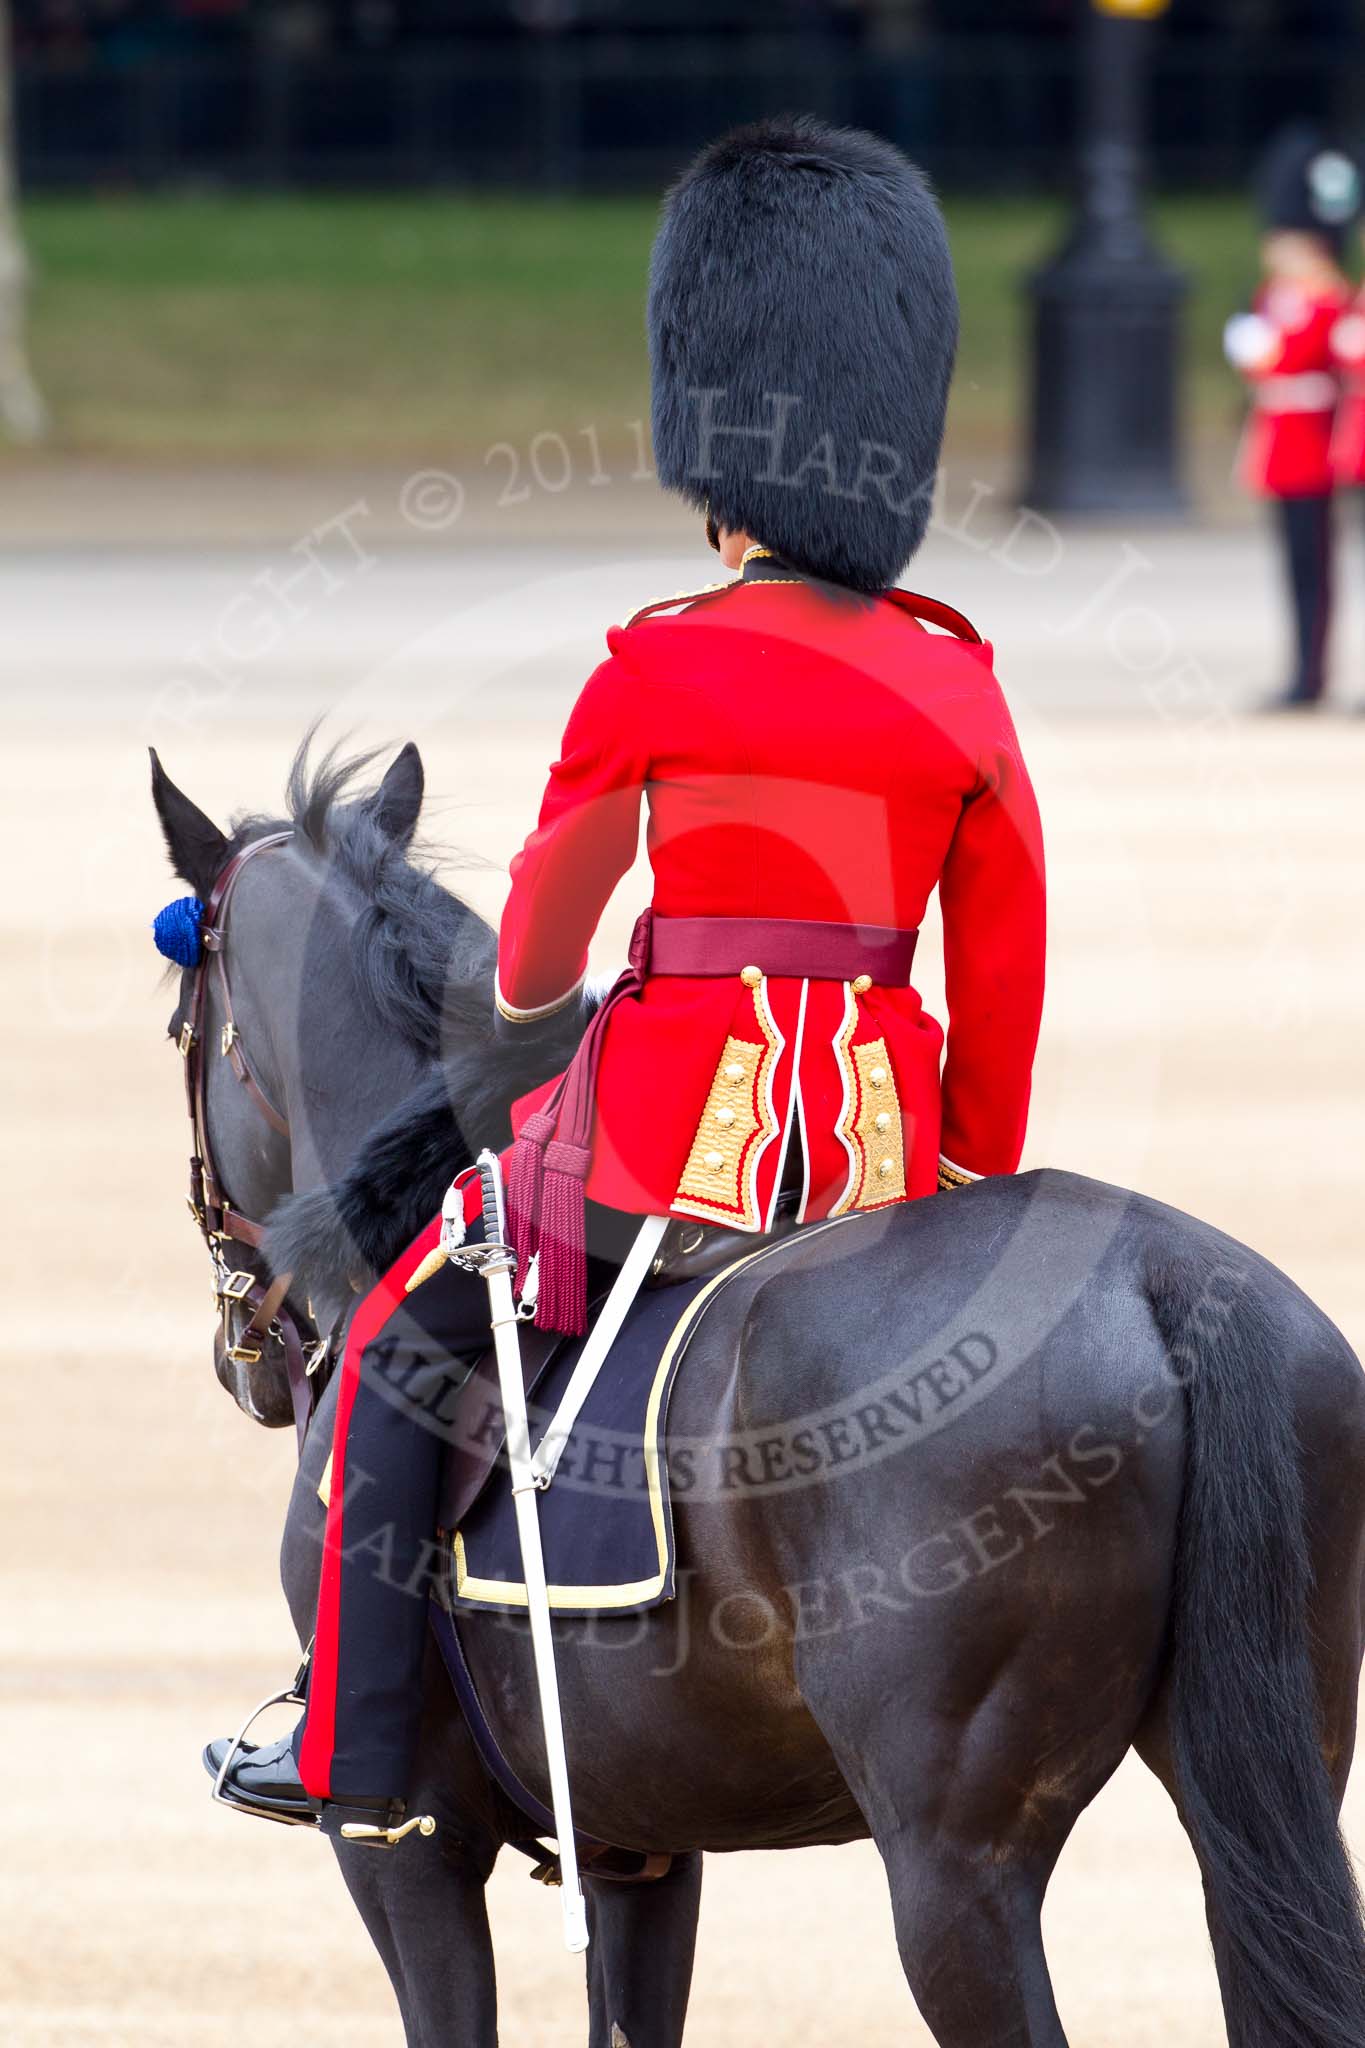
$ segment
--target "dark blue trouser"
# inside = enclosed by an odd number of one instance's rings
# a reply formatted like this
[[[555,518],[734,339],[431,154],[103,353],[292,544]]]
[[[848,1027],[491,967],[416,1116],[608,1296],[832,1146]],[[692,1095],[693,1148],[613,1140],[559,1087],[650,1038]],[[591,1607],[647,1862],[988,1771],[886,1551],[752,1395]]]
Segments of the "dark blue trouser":
[[[1287,694],[1295,702],[1315,702],[1323,695],[1326,678],[1326,662],[1332,613],[1334,522],[1331,494],[1280,499],[1278,509],[1294,621],[1294,668]]]

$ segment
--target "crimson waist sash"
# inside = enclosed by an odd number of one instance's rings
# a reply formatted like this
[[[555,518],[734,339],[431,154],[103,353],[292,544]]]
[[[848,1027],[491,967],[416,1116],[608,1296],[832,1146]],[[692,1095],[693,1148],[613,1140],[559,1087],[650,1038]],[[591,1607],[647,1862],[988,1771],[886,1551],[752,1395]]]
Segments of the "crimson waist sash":
[[[844,981],[866,978],[867,985],[902,986],[908,983],[918,930],[806,920],[715,917],[671,918],[646,909],[634,927],[627,966],[595,1013],[571,1062],[549,1102],[525,1121],[514,1144],[507,1193],[509,1235],[523,1281],[531,1256],[539,1254],[538,1325],[576,1335],[586,1329],[586,1256],[585,1187],[591,1164],[591,1139],[597,1076],[607,1023],[618,1002],[638,995],[649,977],[726,978],[754,968],[765,976]]]

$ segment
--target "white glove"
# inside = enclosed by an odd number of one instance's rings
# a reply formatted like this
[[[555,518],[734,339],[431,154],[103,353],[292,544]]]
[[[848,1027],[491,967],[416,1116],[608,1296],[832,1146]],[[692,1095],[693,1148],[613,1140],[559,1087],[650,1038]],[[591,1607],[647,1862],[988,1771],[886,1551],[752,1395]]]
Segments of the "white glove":
[[[1248,372],[1268,365],[1278,350],[1279,333],[1261,314],[1241,313],[1230,318],[1224,329],[1224,350],[1228,362],[1239,371]]]

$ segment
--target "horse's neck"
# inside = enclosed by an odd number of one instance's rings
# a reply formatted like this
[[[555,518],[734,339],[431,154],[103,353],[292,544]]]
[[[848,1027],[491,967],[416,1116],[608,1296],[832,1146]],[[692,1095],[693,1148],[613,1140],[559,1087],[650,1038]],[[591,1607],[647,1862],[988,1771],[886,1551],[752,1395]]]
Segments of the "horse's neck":
[[[368,1131],[414,1088],[431,1063],[397,1031],[377,1018],[356,976],[352,944],[355,910],[339,889],[318,885],[316,877],[304,871],[265,905],[251,964],[251,999],[261,1013],[264,1035],[271,1050],[291,1134],[292,1186],[297,1193],[337,1181]]]

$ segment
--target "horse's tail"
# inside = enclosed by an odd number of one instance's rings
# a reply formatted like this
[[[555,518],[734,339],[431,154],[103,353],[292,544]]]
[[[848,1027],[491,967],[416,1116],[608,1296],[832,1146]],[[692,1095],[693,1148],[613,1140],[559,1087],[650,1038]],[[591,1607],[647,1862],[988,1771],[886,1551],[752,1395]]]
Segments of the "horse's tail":
[[[1153,1311],[1187,1402],[1188,1440],[1174,1595],[1170,1722],[1177,1798],[1203,1873],[1230,2048],[1361,2048],[1365,2041],[1365,1937],[1359,1896],[1319,1744],[1320,1712],[1307,1635],[1312,1582],[1289,1366],[1305,1328],[1296,1304],[1287,1315],[1265,1265],[1216,1260],[1199,1271],[1186,1259],[1172,1260],[1150,1286]],[[1312,1361],[1341,1362],[1342,1429],[1360,1430],[1359,1368],[1339,1334],[1319,1317]]]

